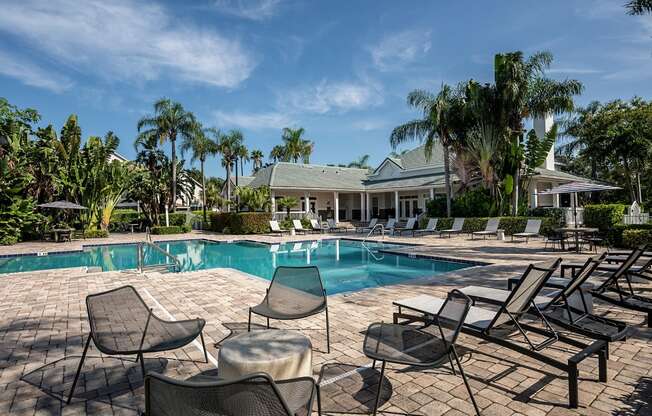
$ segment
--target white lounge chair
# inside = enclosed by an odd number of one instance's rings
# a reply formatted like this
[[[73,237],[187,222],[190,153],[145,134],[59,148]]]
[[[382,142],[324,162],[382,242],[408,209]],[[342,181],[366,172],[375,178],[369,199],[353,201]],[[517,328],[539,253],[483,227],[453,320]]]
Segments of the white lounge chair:
[[[393,234],[396,227],[397,220],[394,218],[389,218],[387,222],[384,227],[384,232],[388,232],[388,230],[390,234]]]
[[[440,232],[436,229],[438,221],[438,218],[430,218],[425,228],[424,229],[420,229],[414,230],[414,234],[424,234],[431,233],[435,234]]]
[[[472,239],[474,239],[474,236],[483,236],[483,239],[485,239],[487,235],[497,235],[498,227],[500,222],[500,218],[490,218],[487,222],[485,229],[485,230],[481,231],[477,231],[472,233]]]
[[[527,221],[526,226],[524,232],[512,234],[512,242],[514,239],[514,237],[519,238],[526,238],[526,244],[529,240],[529,238],[540,237],[540,229],[542,221],[538,219],[531,219]]]
[[[326,232],[327,230],[326,228],[322,226],[321,222],[315,219],[311,219],[310,222],[312,230],[315,232],[321,233],[322,232]]]
[[[412,232],[412,235],[414,235],[414,232],[417,225],[417,219],[415,218],[409,218],[405,226],[406,227],[395,227],[393,231],[398,233],[400,237],[400,234],[401,236],[403,232]]]
[[[334,219],[328,219],[327,222],[328,226],[328,230],[332,232],[342,231],[346,232],[348,229],[347,227],[338,225],[335,221]]]
[[[289,231],[281,229],[279,224],[278,221],[274,220],[270,220],[269,223],[272,234],[279,234],[281,235],[285,233],[289,233],[287,232]]]
[[[447,235],[450,239],[451,234],[460,234],[462,231],[465,220],[465,218],[455,218],[453,223],[452,228],[439,231],[441,236]]]
[[[372,218],[370,222],[365,226],[355,228],[357,233],[362,233],[369,232],[377,225],[378,219],[379,218]]]
[[[300,233],[307,234],[309,230],[305,229],[302,224],[301,221],[302,220],[295,219],[291,222],[293,222],[293,228],[295,229],[295,233]]]

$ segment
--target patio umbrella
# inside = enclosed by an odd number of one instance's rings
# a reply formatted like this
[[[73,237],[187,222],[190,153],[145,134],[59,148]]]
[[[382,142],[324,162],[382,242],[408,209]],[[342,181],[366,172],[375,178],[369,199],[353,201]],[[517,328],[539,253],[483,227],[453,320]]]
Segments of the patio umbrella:
[[[573,199],[573,207],[574,223],[576,228],[578,227],[577,220],[577,194],[581,192],[596,192],[621,189],[620,187],[604,184],[593,182],[571,182],[561,185],[559,185],[548,190],[536,193],[539,195],[571,194]]]
[[[62,209],[81,210],[87,210],[88,208],[78,204],[63,200],[59,200],[61,201],[57,201],[41,204],[37,207],[44,208]]]

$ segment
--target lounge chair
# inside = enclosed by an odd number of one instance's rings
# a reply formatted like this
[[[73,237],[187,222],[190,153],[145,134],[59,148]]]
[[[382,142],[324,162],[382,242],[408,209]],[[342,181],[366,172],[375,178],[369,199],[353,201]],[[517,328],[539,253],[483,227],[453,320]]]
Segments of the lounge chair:
[[[87,296],[86,301],[87,310],[90,327],[90,333],[86,341],[82,356],[71,388],[67,403],[71,401],[91,340],[100,352],[107,355],[135,355],[140,362],[143,378],[146,375],[143,354],[167,351],[183,347],[200,336],[206,363],[208,359],[202,332],[205,325],[205,320],[199,318],[179,321],[166,321],[157,317],[132,286],[124,286],[115,289]]]
[[[250,416],[285,416],[310,415],[316,390],[315,380],[311,377],[304,377],[280,381],[275,381],[266,373],[254,373],[235,380],[223,380],[210,376],[195,376],[185,381],[171,378],[155,373],[150,373],[145,380],[145,416],[171,416],[175,415],[194,416],[218,416],[227,415]]]
[[[370,222],[365,226],[359,227],[357,227],[355,231],[358,233],[368,233],[372,231],[376,225],[378,221],[378,218],[372,218]]]
[[[593,314],[590,307],[583,289],[583,285],[604,259],[603,256],[597,259],[589,258],[575,278],[569,280],[560,289],[544,294],[539,293],[534,299],[530,312],[534,315],[542,314],[548,321],[567,330],[590,338],[612,342],[625,339],[629,332],[626,324],[620,321],[604,318]],[[510,290],[505,290],[479,286],[468,286],[461,289],[462,292],[470,297],[476,302],[483,302],[498,305],[503,304],[511,294],[513,284],[518,282],[522,278],[510,279]]]
[[[340,226],[340,225],[336,223],[334,219],[329,219],[327,220],[328,230],[330,232],[346,232],[349,228],[345,226]]]
[[[441,236],[447,235],[450,238],[452,234],[458,234],[462,233],[463,227],[465,220],[465,218],[455,218],[452,227],[449,229],[441,230],[440,233]]]
[[[292,220],[294,231],[295,229],[295,233],[301,233],[305,235],[306,234],[310,231],[304,228],[303,227],[301,220],[294,219],[296,220]]]
[[[312,231],[314,232],[321,233],[327,231],[327,229],[323,227],[319,220],[313,219],[311,219],[310,222]]]
[[[288,233],[288,231],[280,228],[278,221],[274,220],[270,220],[269,223],[272,234],[278,234],[283,235],[284,233]]]
[[[300,267],[285,267],[281,266],[276,269],[264,300],[259,305],[249,308],[248,331],[251,331],[251,321],[252,313],[267,318],[267,327],[270,328],[270,319],[285,320],[293,320],[306,318],[324,312],[326,317],[327,349],[330,354],[330,339],[327,297],[318,268],[314,266]]]
[[[398,233],[399,237],[404,232],[411,232],[414,237],[414,232],[417,226],[417,219],[415,218],[409,218],[405,226],[406,227],[395,227],[393,231],[393,233]]]
[[[530,312],[537,294],[559,265],[561,258],[542,266],[530,265],[514,289],[496,311],[472,306],[461,329],[466,334],[510,349],[567,373],[569,385],[569,407],[578,408],[578,365],[585,359],[596,354],[599,360],[599,381],[607,382],[607,366],[608,344],[605,340],[595,340],[588,344],[555,331],[541,313],[544,327],[534,326],[522,321],[522,317]],[[399,309],[394,315],[394,321],[403,320],[410,322],[429,321],[429,315],[434,316],[444,303],[443,299],[423,295],[393,303]],[[562,342],[581,350],[576,353],[566,360],[560,360],[559,355],[565,348],[556,348],[553,355],[546,355],[539,351],[556,342]],[[517,343],[508,333],[520,334],[527,344]],[[546,338],[537,344],[528,336],[533,333]],[[403,311],[412,311],[408,314]]]
[[[414,234],[427,234],[431,233],[435,234],[440,232],[437,229],[437,225],[438,219],[436,218],[430,218],[425,228],[424,229],[420,229],[414,230]]]
[[[386,234],[388,231],[391,236],[393,234],[395,229],[397,226],[397,220],[394,218],[389,218],[385,225],[383,230]]]
[[[527,243],[530,238],[540,237],[540,229],[542,221],[538,219],[528,219],[526,225],[524,232],[512,234],[511,239],[513,242],[514,237],[519,238],[525,238]]]
[[[450,363],[452,371],[456,373],[452,362],[454,358],[477,414],[481,415],[456,351],[455,344],[463,323],[472,304],[472,300],[457,290],[453,290],[447,295],[436,315],[438,319],[426,323],[435,327],[433,331],[427,332],[421,329],[408,325],[382,323],[373,323],[367,328],[364,344],[364,354],[373,360],[374,369],[378,360],[382,363],[373,415],[376,415],[378,409],[386,363],[392,363],[415,367],[428,368],[439,367]]]
[[[500,222],[500,218],[490,218],[487,222],[485,229],[486,230],[480,231],[472,232],[472,238],[473,240],[475,236],[482,236],[484,240],[488,235],[497,235],[498,227]]]

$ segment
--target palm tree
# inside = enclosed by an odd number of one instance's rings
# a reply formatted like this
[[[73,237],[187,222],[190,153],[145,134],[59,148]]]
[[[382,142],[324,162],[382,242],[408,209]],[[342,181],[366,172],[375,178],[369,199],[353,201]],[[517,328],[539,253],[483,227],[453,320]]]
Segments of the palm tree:
[[[192,151],[191,163],[199,160],[200,164],[202,191],[202,200],[203,220],[205,224],[207,222],[206,205],[206,189],[204,167],[206,159],[209,155],[214,155],[217,151],[217,144],[206,135],[206,131],[199,122],[195,122],[193,127],[192,134],[188,136],[185,136],[181,147],[182,154],[188,151]]]
[[[368,154],[364,154],[366,155],[361,156],[356,160],[350,163],[349,163],[347,167],[352,168],[366,169],[370,169],[370,167],[368,163],[370,157]]]
[[[217,153],[222,154],[222,163],[225,168],[226,172],[227,201],[231,201],[231,169],[238,157],[237,152],[238,147],[242,144],[243,136],[241,132],[237,130],[232,130],[227,134],[222,134],[219,130],[212,128],[206,131],[211,135],[212,135],[217,144]],[[230,210],[230,205],[227,203],[227,210]]]
[[[240,176],[244,176],[244,161],[250,161],[248,148],[243,144],[241,144],[237,149],[236,154],[237,154],[240,167]]]
[[[407,99],[408,105],[421,110],[423,117],[419,119],[415,119],[395,128],[390,135],[390,143],[394,149],[400,144],[417,139],[421,140],[425,139],[425,149],[426,159],[430,159],[432,155],[432,150],[436,140],[441,142],[443,149],[445,181],[447,205],[447,216],[451,217],[451,207],[452,193],[450,175],[450,147],[453,142],[455,118],[461,101],[460,97],[448,85],[443,84],[439,93],[435,95],[423,90],[415,90],[409,93]]]
[[[280,145],[275,145],[272,149],[269,157],[276,163],[280,161],[287,161],[286,155],[285,154],[285,150],[284,146]]]
[[[172,183],[172,210],[176,210],[177,181],[176,142],[177,136],[187,137],[191,135],[195,119],[193,114],[186,111],[180,103],[164,98],[154,102],[154,114],[141,118],[138,122],[137,127],[139,134],[137,141],[146,140],[152,137],[157,137],[161,144],[168,140],[171,142]]]
[[[314,148],[314,144],[309,140],[304,138],[305,128],[299,128],[295,129],[289,128],[284,128],[282,134],[284,152],[284,158],[297,164],[300,158],[305,163],[309,163],[310,156]]]
[[[255,150],[252,150],[250,156],[251,160],[253,163],[253,173],[257,172],[262,166],[263,164],[263,160],[264,156],[262,151],[257,149],[253,149]]]
[[[631,0],[625,5],[628,14],[633,15],[642,15],[646,13],[652,13],[652,0]]]

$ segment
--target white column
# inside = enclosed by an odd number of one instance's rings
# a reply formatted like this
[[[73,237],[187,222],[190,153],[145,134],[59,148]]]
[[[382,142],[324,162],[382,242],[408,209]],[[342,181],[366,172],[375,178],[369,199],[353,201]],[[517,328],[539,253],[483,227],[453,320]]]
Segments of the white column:
[[[398,222],[399,216],[399,202],[400,204],[399,196],[399,192],[397,191],[394,192],[395,196],[395,218]]]
[[[554,194],[552,195],[553,201],[553,207],[555,208],[559,208],[560,206],[560,195],[558,194]],[[555,187],[559,185],[551,182],[551,187]]]
[[[273,190],[270,192],[271,198],[271,203],[272,219],[275,219],[276,209],[275,193]]]
[[[538,193],[537,185],[536,184],[533,186],[533,190],[531,202],[531,208],[537,208],[538,204],[538,197],[537,193]]]
[[[361,221],[365,221],[367,220],[365,217],[365,211],[364,204],[365,200],[364,193],[360,193],[360,219]]]
[[[434,200],[434,188],[430,188],[430,199],[433,200]]]
[[[339,194],[338,192],[334,192],[333,194],[334,200],[334,219],[336,224],[339,223]]]
[[[371,197],[369,193],[367,193],[366,196],[366,207],[365,205],[366,211],[366,221],[370,221],[371,219],[371,201],[370,203]]]
[[[307,215],[310,211],[310,206],[309,193],[307,192],[304,193],[305,205],[305,209],[304,213]]]

